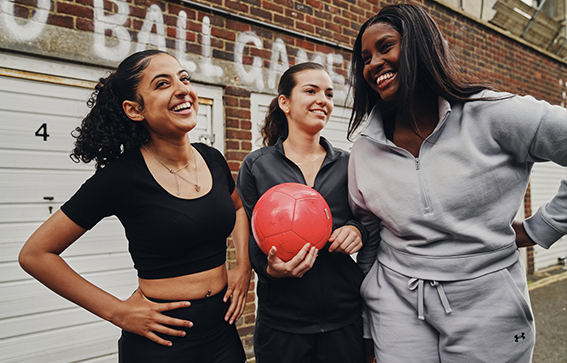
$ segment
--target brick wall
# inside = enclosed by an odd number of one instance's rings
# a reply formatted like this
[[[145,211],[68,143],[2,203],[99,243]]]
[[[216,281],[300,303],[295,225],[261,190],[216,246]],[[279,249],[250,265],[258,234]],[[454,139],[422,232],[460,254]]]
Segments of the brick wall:
[[[187,13],[186,53],[201,54],[201,24],[204,16],[209,16],[211,23],[211,39],[212,59],[232,61],[236,37],[240,32],[253,31],[263,40],[263,51],[250,47],[245,52],[243,63],[250,66],[255,55],[261,57],[265,65],[269,67],[271,44],[277,38],[282,38],[288,49],[289,64],[294,64],[297,53],[301,48],[310,57],[317,54],[337,53],[343,56],[344,64],[335,66],[337,73],[347,77],[350,56],[347,48],[351,47],[362,23],[386,4],[395,1],[363,0],[332,0],[328,1],[310,0],[245,0],[241,1],[219,0],[199,0],[199,4],[255,20],[327,41],[322,43],[289,33],[281,32],[231,16],[224,16],[193,6],[193,2],[175,1],[129,0],[130,11],[128,21],[124,24],[134,39],[140,30],[150,5],[157,4],[163,13],[166,27],[166,47],[175,49],[174,42],[179,11]],[[529,94],[559,104],[563,101],[562,93],[565,89],[565,79],[561,85],[559,80],[567,77],[565,73],[566,64],[551,56],[546,56],[533,48],[475,21],[436,1],[420,1],[438,21],[453,51],[458,55],[466,69],[482,78],[492,80],[498,88],[521,94]],[[47,24],[84,32],[94,32],[94,13],[93,0],[78,0],[70,1],[52,0]],[[37,0],[14,0],[14,16],[28,20],[34,15]],[[102,0],[107,15],[118,10],[113,1]],[[107,29],[107,36],[112,33]]]

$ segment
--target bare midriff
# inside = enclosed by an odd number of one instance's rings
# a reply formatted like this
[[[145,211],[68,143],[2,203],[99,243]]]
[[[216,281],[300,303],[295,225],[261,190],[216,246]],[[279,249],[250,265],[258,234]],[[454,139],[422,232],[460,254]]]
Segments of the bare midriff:
[[[193,274],[161,279],[145,279],[139,278],[139,286],[143,294],[148,297],[165,300],[193,300],[205,298],[207,295],[211,296],[217,294],[223,290],[227,283],[227,273],[225,265],[223,264],[213,269]]]

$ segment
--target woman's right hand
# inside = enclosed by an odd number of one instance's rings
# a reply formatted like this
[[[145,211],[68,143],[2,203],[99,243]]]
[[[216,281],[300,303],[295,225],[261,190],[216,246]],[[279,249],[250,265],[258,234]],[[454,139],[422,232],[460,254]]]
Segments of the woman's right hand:
[[[155,333],[160,333],[172,336],[182,337],[186,335],[185,331],[173,329],[167,326],[175,326],[191,328],[193,324],[192,322],[166,316],[161,312],[182,308],[186,308],[190,306],[190,302],[186,301],[166,303],[156,303],[149,300],[144,296],[139,288],[136,292],[123,302],[118,310],[110,320],[114,324],[122,329],[145,337],[159,344],[167,346],[171,346],[173,343],[160,337]]]
[[[536,243],[530,238],[525,229],[522,222],[516,221],[512,222],[512,226],[515,232],[516,236],[516,244],[518,248],[534,246]]]
[[[318,250],[307,242],[299,251],[290,261],[285,262],[276,256],[277,251],[276,247],[272,247],[269,252],[267,260],[268,262],[267,273],[274,278],[293,277],[302,277],[307,271],[311,269],[318,254]]]

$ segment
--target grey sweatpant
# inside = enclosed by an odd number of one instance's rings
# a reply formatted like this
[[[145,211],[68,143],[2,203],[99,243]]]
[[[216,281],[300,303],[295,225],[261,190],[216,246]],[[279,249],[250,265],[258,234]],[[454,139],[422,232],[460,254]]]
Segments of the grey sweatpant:
[[[378,363],[487,363],[531,363],[535,337],[535,326],[528,294],[526,276],[520,262],[501,270],[469,280],[449,281],[441,282],[422,280],[402,275],[376,262],[361,285],[361,292],[366,305],[365,319],[366,331],[370,330]]]

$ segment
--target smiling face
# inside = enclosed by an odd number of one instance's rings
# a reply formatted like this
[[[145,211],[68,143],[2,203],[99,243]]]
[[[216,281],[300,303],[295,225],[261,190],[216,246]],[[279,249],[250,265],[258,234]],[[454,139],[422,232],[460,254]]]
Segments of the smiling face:
[[[280,108],[286,113],[289,128],[289,132],[301,131],[306,132],[312,135],[319,133],[324,127],[328,121],[334,108],[333,97],[333,84],[329,75],[326,71],[318,69],[308,69],[295,74],[295,87],[293,88],[289,97],[280,94],[278,99]]]
[[[123,106],[125,112],[133,121],[145,121],[151,136],[173,134],[184,135],[197,125],[198,98],[197,93],[190,83],[188,73],[173,56],[165,54],[160,54],[151,57],[148,67],[142,71],[142,78],[138,87],[138,96],[142,99],[143,107],[138,103],[131,101],[124,101]]]
[[[391,25],[381,22],[369,26],[364,33],[361,39],[361,56],[364,64],[363,73],[365,79],[373,90],[377,92],[384,101],[394,101],[398,99],[399,87],[398,70],[401,42],[401,35]]]

